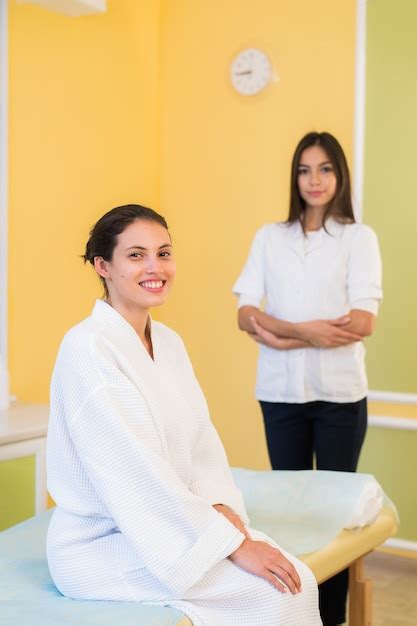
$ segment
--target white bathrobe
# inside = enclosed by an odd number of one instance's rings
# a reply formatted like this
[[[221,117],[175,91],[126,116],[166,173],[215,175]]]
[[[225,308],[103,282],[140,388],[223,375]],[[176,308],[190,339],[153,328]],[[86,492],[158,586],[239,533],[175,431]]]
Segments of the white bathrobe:
[[[228,504],[248,523],[242,496],[234,484],[222,444],[210,420],[206,403],[181,340],[177,334],[159,322],[152,322],[151,332],[154,355],[153,360],[128,322],[106,302],[97,301],[91,316],[69,331],[61,344],[52,380],[47,456],[48,488],[57,505],[48,531],[47,554],[52,577],[63,594],[75,598],[127,601],[166,605],[181,609],[198,626],[317,626],[321,624],[317,607],[317,588],[310,570],[291,556],[303,581],[303,592],[294,596],[281,593],[263,579],[242,570],[226,558],[242,543],[243,535],[211,506],[216,503]],[[259,533],[251,531],[253,538],[266,538]]]

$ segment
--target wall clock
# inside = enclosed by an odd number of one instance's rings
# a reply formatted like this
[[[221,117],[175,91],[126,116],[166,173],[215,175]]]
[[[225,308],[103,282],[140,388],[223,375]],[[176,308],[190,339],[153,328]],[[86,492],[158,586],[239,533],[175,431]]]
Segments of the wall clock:
[[[232,85],[238,93],[247,96],[255,95],[264,89],[270,82],[272,78],[272,66],[268,56],[261,50],[257,48],[246,48],[238,53],[231,62],[230,69],[230,77]]]

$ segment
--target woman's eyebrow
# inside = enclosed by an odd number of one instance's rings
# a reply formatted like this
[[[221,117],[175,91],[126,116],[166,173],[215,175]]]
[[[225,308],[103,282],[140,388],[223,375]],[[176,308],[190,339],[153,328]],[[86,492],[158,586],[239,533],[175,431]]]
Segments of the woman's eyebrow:
[[[144,251],[148,250],[146,247],[137,245],[133,245],[125,249],[126,251],[134,249],[136,249]],[[160,245],[158,249],[166,248],[167,247],[171,247],[172,249],[172,244],[168,243],[167,243]]]
[[[328,160],[318,164],[320,168],[322,165],[330,164],[331,166],[332,162]],[[311,166],[306,164],[300,163],[299,166],[300,167],[310,168]]]

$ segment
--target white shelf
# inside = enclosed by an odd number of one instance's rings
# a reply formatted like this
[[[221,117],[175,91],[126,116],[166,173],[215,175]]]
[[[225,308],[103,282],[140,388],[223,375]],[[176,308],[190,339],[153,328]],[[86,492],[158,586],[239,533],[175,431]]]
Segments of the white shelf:
[[[15,443],[31,439],[41,438],[46,436],[49,413],[49,406],[45,404],[30,404],[16,403],[6,410],[0,411],[0,446],[12,443]]]
[[[26,4],[34,4],[53,11],[74,17],[79,16],[106,12],[106,0],[17,0],[21,3]]]

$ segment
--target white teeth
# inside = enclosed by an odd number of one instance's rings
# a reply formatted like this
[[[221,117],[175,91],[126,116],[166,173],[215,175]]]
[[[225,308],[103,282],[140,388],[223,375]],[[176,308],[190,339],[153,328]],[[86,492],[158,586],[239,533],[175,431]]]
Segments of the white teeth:
[[[139,283],[146,288],[155,289],[161,288],[163,285],[163,281],[161,280],[157,280],[159,281],[146,281]]]

